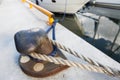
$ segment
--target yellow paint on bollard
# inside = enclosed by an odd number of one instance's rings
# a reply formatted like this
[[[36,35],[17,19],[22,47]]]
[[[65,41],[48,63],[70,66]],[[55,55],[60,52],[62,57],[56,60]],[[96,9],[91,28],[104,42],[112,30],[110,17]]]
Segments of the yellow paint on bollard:
[[[33,5],[31,4],[29,4],[30,9],[33,8]]]
[[[26,2],[26,0],[21,0],[22,2]]]

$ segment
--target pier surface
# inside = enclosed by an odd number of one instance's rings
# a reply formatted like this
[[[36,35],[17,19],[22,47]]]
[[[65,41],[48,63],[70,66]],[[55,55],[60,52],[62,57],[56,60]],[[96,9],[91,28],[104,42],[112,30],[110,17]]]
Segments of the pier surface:
[[[0,28],[1,26],[0,33],[0,74],[0,80],[81,80],[120,80],[120,78],[116,77],[113,77],[103,74],[82,70],[78,68],[71,67],[55,75],[49,77],[43,78],[36,78],[28,76],[22,72],[22,71],[19,66],[18,61],[19,54],[16,49],[15,47],[14,40],[14,34],[19,31],[22,30],[24,30],[32,28],[40,28],[45,29],[49,26],[46,23],[48,18],[46,16],[35,9],[29,9],[28,5],[27,4],[23,4],[20,0],[4,0],[0,1]],[[65,28],[62,25],[58,24],[57,23],[56,29],[56,33],[57,41],[60,43],[65,45],[78,52],[78,53],[91,58],[92,59],[97,61],[102,64],[110,67],[115,68],[120,70],[120,64],[115,61],[97,49],[92,46],[88,43]],[[87,64],[87,63],[67,53],[66,52],[66,57],[70,60],[71,60]],[[48,36],[51,37],[51,33],[49,33]]]

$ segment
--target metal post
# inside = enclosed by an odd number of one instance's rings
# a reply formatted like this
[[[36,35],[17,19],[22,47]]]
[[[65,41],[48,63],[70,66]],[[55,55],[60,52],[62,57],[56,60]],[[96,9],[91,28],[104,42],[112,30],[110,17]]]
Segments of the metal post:
[[[120,45],[112,52],[116,53],[115,52],[120,49]]]
[[[95,37],[97,33],[98,29],[99,23],[101,16],[99,16],[98,20],[95,20],[95,25],[94,30],[93,41],[95,40]]]
[[[114,39],[112,44],[111,49],[112,50],[114,46],[118,36],[120,32],[120,19],[118,24],[119,26],[119,27],[118,31]]]

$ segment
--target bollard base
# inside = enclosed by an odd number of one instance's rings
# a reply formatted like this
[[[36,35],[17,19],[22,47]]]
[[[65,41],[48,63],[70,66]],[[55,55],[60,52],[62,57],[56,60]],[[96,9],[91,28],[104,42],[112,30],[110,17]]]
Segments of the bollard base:
[[[50,62],[40,60],[36,60],[31,58],[28,56],[24,56],[20,55],[19,60],[19,64],[24,73],[26,73],[28,75],[35,77],[45,77],[53,75],[63,70],[68,68],[68,66],[66,65],[55,64]],[[59,51],[56,55],[55,57],[62,58],[66,59],[66,57]]]

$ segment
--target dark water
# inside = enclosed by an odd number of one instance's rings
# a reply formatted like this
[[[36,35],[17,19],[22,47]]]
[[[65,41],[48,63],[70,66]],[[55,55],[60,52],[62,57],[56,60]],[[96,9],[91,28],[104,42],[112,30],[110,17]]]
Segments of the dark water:
[[[94,39],[90,37],[83,35],[82,31],[79,29],[79,25],[77,24],[75,19],[74,16],[75,15],[66,15],[66,16],[63,21],[59,22],[61,24],[71,31],[85,40],[89,43],[97,48],[103,52],[107,55],[114,59],[115,60],[119,62],[120,62],[120,49],[119,49],[118,50],[114,52],[115,51],[112,51],[111,47],[113,43],[111,41],[107,40],[103,39],[105,38]],[[56,14],[56,18],[59,19],[63,19],[60,17],[63,17],[63,14]],[[117,43],[114,47],[116,48],[117,46],[119,48],[119,44],[118,46]]]
[[[84,36],[83,39],[90,43],[90,44],[94,46],[98,49],[105,53],[105,54],[109,56],[120,63],[120,49],[118,49],[117,51],[113,51],[112,52],[111,47],[113,43],[111,41],[107,40],[106,40],[103,38],[98,39],[94,39],[89,37]],[[119,45],[117,44],[115,44],[115,47],[119,47]]]
[[[68,29],[76,34],[76,35],[81,36],[83,35],[82,31],[79,29],[79,25],[77,23],[75,19],[75,15],[69,14],[70,15],[65,15],[64,20],[63,18],[64,14],[55,13],[56,19],[60,20],[60,22],[59,23],[64,26]]]

